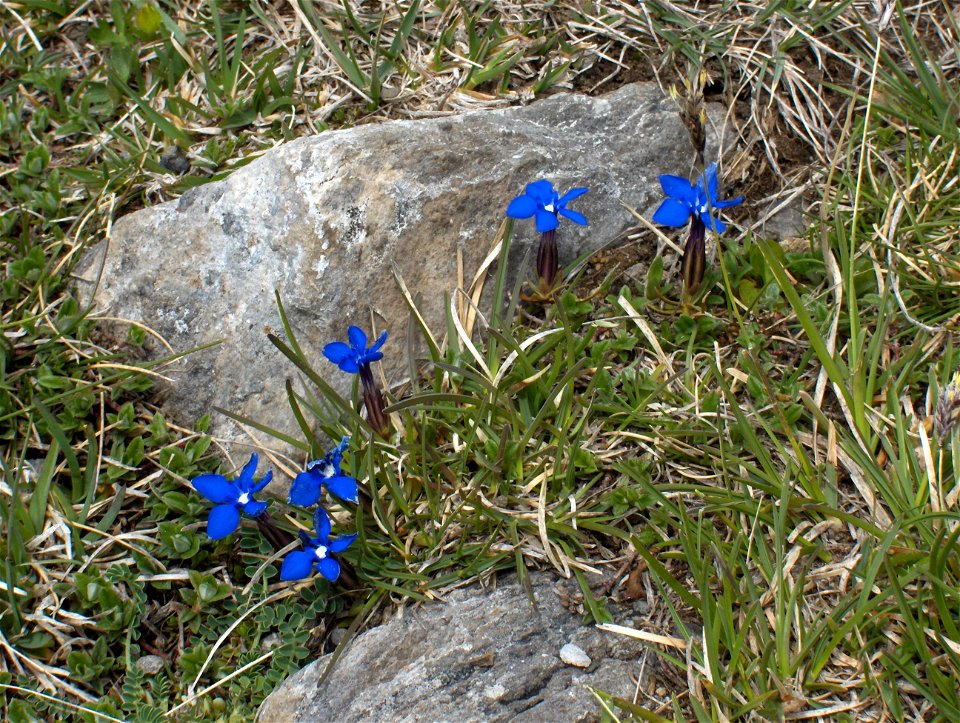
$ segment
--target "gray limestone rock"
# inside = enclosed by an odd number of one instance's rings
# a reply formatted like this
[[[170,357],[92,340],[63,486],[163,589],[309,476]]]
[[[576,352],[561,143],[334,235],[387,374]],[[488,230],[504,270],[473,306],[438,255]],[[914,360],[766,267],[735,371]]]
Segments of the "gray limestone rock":
[[[264,701],[258,716],[260,723],[323,721],[576,721],[597,719],[599,707],[588,687],[633,700],[642,650],[640,642],[583,625],[582,615],[563,606],[560,585],[577,587],[575,582],[557,581],[545,574],[532,577],[537,606],[533,607],[521,585],[513,577],[489,590],[471,588],[455,591],[442,603],[429,604],[364,633],[348,645],[322,687],[317,684],[331,657],[326,655],[287,680]],[[586,669],[565,664],[559,652],[566,644],[576,645],[591,661]]]
[[[326,361],[320,353],[326,341],[345,338],[349,323],[369,329],[372,313],[391,336],[385,348],[384,370],[391,383],[405,376],[409,312],[391,275],[394,268],[419,300],[424,317],[434,330],[443,331],[443,300],[457,285],[457,251],[461,251],[467,283],[491,248],[508,202],[533,180],[548,178],[561,194],[573,186],[589,186],[592,190],[571,205],[591,220],[587,229],[564,222],[558,237],[562,264],[613,240],[634,222],[620,200],[648,214],[662,197],[656,177],[662,173],[688,174],[693,152],[675,105],[652,84],[633,84],[601,97],[556,95],[527,106],[416,121],[393,121],[306,137],[279,146],[223,180],[192,189],[178,200],[132,213],[115,223],[110,241],[89,252],[81,271],[81,286],[96,279],[102,262],[104,272],[94,300],[102,314],[141,322],[159,333],[179,352],[220,340],[222,344],[194,353],[163,373],[175,378],[166,403],[167,412],[186,422],[218,405],[278,429],[298,434],[284,391],[284,381],[300,374],[266,339],[265,328],[282,334],[273,292],[278,289],[298,339],[316,369],[344,393],[354,381]],[[537,240],[532,219],[517,222],[512,273],[531,274],[518,263]],[[217,414],[211,431],[225,439],[247,439],[232,423]]]

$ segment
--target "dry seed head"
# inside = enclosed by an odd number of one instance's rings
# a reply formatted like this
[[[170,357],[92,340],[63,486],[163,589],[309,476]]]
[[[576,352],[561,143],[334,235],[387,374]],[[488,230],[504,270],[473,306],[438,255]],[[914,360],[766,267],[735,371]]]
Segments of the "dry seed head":
[[[893,13],[896,8],[896,3],[889,0],[874,0],[874,9],[877,14],[878,30],[882,32],[889,24],[892,18]]]
[[[934,416],[934,424],[937,435],[941,442],[945,439],[956,424],[960,411],[960,371],[957,371],[939,396]]]

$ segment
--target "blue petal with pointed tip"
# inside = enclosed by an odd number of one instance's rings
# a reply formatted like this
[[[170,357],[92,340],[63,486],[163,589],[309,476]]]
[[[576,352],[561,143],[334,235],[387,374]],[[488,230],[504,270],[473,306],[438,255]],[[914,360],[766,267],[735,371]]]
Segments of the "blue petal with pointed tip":
[[[537,207],[536,202],[530,196],[524,195],[513,199],[507,207],[506,216],[517,219],[525,219],[531,217],[536,213]]]
[[[338,553],[345,550],[357,539],[358,535],[355,533],[353,534],[341,536],[331,541],[329,545],[329,550],[334,553]]]
[[[291,487],[288,498],[289,503],[304,507],[309,507],[317,503],[321,495],[321,476],[310,471],[298,473]]]
[[[338,364],[351,354],[351,349],[349,345],[344,342],[336,341],[325,345],[323,352],[324,356],[333,363]]]
[[[336,581],[340,575],[340,566],[338,562],[331,557],[327,557],[318,561],[317,565],[322,576],[332,582]]]
[[[590,188],[583,187],[579,187],[570,190],[558,199],[558,205],[564,206],[571,201],[588,192]]]
[[[366,349],[367,337],[364,331],[358,327],[352,325],[348,327],[348,340],[354,352],[361,353]]]
[[[388,333],[385,329],[380,335],[375,343],[370,347],[369,352],[376,352],[383,347],[388,337]],[[345,437],[346,440],[349,440],[349,437]]]
[[[326,542],[329,538],[331,527],[330,521],[328,516],[323,508],[318,507],[314,515],[314,526],[321,544],[326,544]]]
[[[323,351],[325,357],[332,362],[338,365],[341,370],[350,373],[356,373],[360,370],[357,361],[357,355],[349,345],[344,342],[337,341],[326,344]]]
[[[252,495],[261,491],[269,484],[272,479],[272,470],[269,470],[260,481],[253,486],[249,491]]]
[[[689,206],[686,204],[673,198],[667,198],[661,204],[653,216],[653,221],[658,224],[667,226],[676,227],[682,226],[689,220],[691,213]]]
[[[329,491],[337,497],[343,500],[356,504],[358,501],[358,487],[357,482],[354,478],[343,475],[338,475],[324,480]]]
[[[212,508],[208,519],[207,528],[207,533],[210,538],[216,540],[221,539],[229,535],[237,529],[240,519],[240,512],[234,504],[223,504]]]
[[[216,474],[204,474],[195,478],[191,481],[191,485],[202,495],[211,501],[218,504],[229,503],[235,502],[239,495],[236,487],[222,475]]]
[[[240,491],[249,492],[252,487],[254,474],[258,465],[258,455],[254,452],[248,461],[244,466],[240,474],[235,483]]]
[[[556,200],[556,193],[551,183],[547,179],[542,179],[531,183],[526,186],[525,191],[526,195],[532,197],[538,204],[547,205]]]
[[[711,163],[706,169],[701,179],[700,186],[705,189],[712,204],[715,204],[718,191],[718,180],[716,163]]]
[[[286,556],[282,563],[280,574],[280,579],[285,581],[298,580],[305,578],[311,574],[315,557],[311,552],[301,551],[293,551]]]
[[[718,235],[722,234],[726,229],[726,224],[718,219],[715,218],[706,213],[700,214],[699,215],[705,226],[713,231]]]
[[[358,356],[358,365],[366,365],[381,360],[384,356],[382,352],[378,351],[368,350]]]
[[[667,196],[692,205],[695,199],[695,189],[688,179],[682,177],[665,174],[659,176],[659,181],[664,192]]]
[[[536,212],[536,228],[539,233],[543,233],[554,230],[559,226],[556,213],[554,213],[544,210],[538,208]]]
[[[244,505],[243,506],[243,513],[252,518],[255,518],[261,515],[267,507],[268,503],[265,501],[252,500]]]
[[[722,209],[727,208],[734,207],[740,204],[745,200],[745,196],[741,196],[734,199],[728,200],[716,200],[712,202],[713,208],[718,209]]]
[[[564,217],[580,225],[589,225],[586,217],[578,212],[564,208],[559,208],[559,214]]]

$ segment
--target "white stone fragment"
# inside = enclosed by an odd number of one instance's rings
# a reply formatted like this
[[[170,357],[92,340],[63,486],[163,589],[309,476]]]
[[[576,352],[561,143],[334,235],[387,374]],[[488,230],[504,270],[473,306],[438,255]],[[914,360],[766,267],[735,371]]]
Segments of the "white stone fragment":
[[[506,692],[505,687],[499,683],[484,688],[484,696],[489,699],[494,700],[500,700]]]
[[[560,653],[560,658],[565,664],[582,668],[588,668],[592,663],[591,658],[580,648],[572,643],[568,643],[561,648]]]
[[[137,667],[144,673],[150,675],[154,675],[163,670],[164,664],[164,660],[160,656],[154,655],[146,655],[139,658],[136,662]]]

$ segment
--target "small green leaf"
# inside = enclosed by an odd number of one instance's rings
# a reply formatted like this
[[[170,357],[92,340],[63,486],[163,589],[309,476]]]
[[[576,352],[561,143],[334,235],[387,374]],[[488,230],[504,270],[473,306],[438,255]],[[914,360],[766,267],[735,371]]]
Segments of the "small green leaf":
[[[662,287],[663,269],[664,261],[662,255],[658,255],[652,262],[648,270],[646,282],[645,295],[648,299],[653,299],[658,297]]]
[[[152,3],[145,3],[134,16],[134,26],[144,37],[149,38],[156,35],[162,26],[163,19],[158,9]]]

